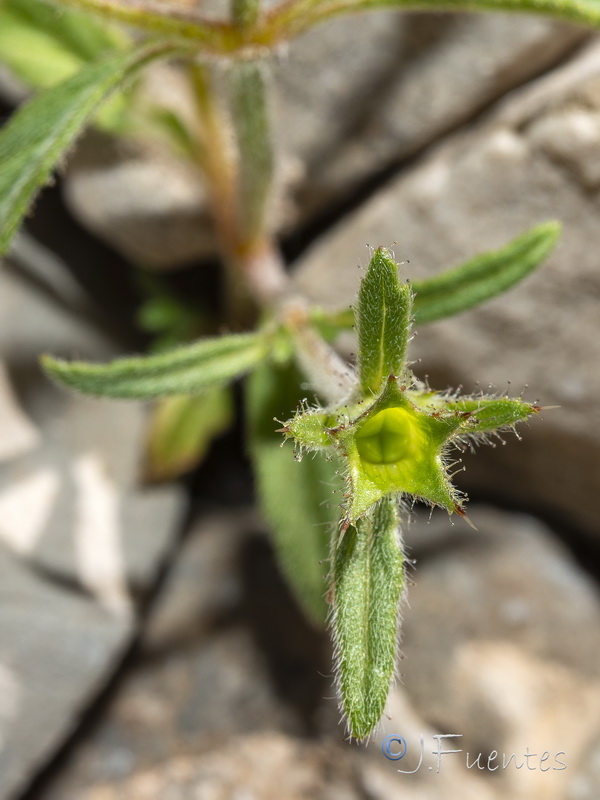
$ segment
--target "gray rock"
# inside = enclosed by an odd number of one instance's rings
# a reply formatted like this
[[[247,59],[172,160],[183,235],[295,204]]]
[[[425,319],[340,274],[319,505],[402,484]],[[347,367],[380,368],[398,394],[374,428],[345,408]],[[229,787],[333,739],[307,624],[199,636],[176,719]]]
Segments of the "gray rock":
[[[277,732],[266,732],[245,737],[238,737],[204,752],[191,755],[182,754],[165,762],[153,765],[118,784],[103,784],[85,789],[77,797],[81,800],[115,800],[124,796],[132,800],[186,800],[192,797],[202,800],[228,800],[239,797],[266,800],[358,800],[364,796],[354,779],[356,771],[349,754],[334,746],[294,739]]]
[[[594,534],[598,531],[596,506],[600,480],[600,414],[597,399],[600,392],[600,340],[598,336],[600,280],[597,264],[599,197],[594,185],[600,144],[600,48],[596,43],[576,60],[500,106],[470,133],[456,136],[400,176],[316,244],[297,268],[297,287],[315,301],[336,308],[353,302],[360,275],[355,265],[369,260],[365,244],[394,246],[397,259],[411,261],[401,269],[406,277],[422,278],[484,250],[496,248],[533,224],[558,217],[565,224],[561,242],[545,266],[519,287],[476,310],[420,329],[410,349],[417,374],[429,374],[432,387],[462,384],[467,392],[492,384],[498,392],[520,393],[527,384],[526,399],[539,399],[543,406],[560,405],[532,422],[529,430],[523,429],[523,442],[493,451],[481,447],[460,485],[497,496],[505,494],[524,504],[539,504],[561,513]]]
[[[585,756],[582,760],[577,774],[571,777],[567,787],[566,796],[567,800],[593,800],[598,786],[600,782],[600,737],[596,741],[591,744]]]
[[[0,797],[4,800],[16,798],[51,757],[61,743],[74,731],[85,708],[99,693],[111,675],[131,636],[131,619],[108,612],[90,598],[46,580],[3,548],[0,553]]]
[[[281,157],[279,172],[280,188],[272,205],[272,228],[285,231],[344,198],[359,183],[394,162],[411,156],[479,111],[495,99],[556,63],[589,35],[584,29],[539,19],[501,15],[488,16],[404,15],[393,12],[373,12],[329,21],[302,36],[274,59],[273,71],[275,136]],[[66,198],[74,213],[93,230],[138,263],[157,268],[176,265],[214,252],[215,243],[200,175],[185,162],[161,152],[157,146],[110,142],[95,135],[83,140],[67,171]],[[149,73],[146,102],[163,103],[187,117],[190,113],[189,88],[176,70],[159,67]]]
[[[87,306],[72,305],[77,293],[66,277],[50,268],[45,279],[36,260],[44,253],[34,246],[19,250],[19,269],[7,261],[0,272],[0,312],[3,322],[0,345],[4,362],[0,392],[0,430],[10,425],[11,435],[3,438],[0,483],[0,799],[16,798],[76,727],[87,705],[95,698],[115,670],[135,630],[135,593],[149,588],[176,534],[182,500],[178,489],[144,490],[137,483],[137,460],[144,433],[144,408],[135,404],[116,409],[114,404],[77,397],[60,390],[42,375],[37,360],[42,351],[101,359],[114,355],[115,349],[84,318]]]
[[[283,154],[290,160],[297,159],[304,171],[296,189],[299,201],[295,217],[301,218],[343,198],[353,187],[392,164],[411,157],[438,138],[467,121],[499,97],[557,63],[588,36],[582,29],[550,22],[541,18],[518,18],[505,14],[484,15],[420,14],[401,15],[394,11],[341,18],[313,30],[293,44],[276,72],[275,86],[281,96],[275,117]],[[318,80],[313,79],[318,64]]]
[[[179,646],[190,637],[195,640],[208,632],[218,619],[232,613],[242,602],[243,591],[238,572],[239,551],[251,530],[262,530],[263,526],[257,513],[249,509],[243,509],[238,512],[218,513],[198,521],[191,529],[163,588],[160,597],[142,637],[142,647],[148,654]]]
[[[175,532],[180,505],[179,491],[171,487],[148,491],[139,486],[138,461],[145,434],[145,407],[138,403],[116,403],[77,396],[53,385],[42,373],[37,361],[41,352],[101,360],[114,356],[114,347],[74,312],[65,312],[29,284],[24,272],[3,270],[0,312],[3,320],[0,347],[34,443],[18,456],[0,466],[0,538],[22,556],[32,559],[40,567],[79,583],[111,606],[127,609],[129,586],[137,591],[147,587]]]
[[[216,244],[206,205],[206,194],[201,173],[154,143],[116,140],[97,132],[90,132],[82,140],[69,164],[65,187],[65,198],[74,215],[92,231],[137,263],[152,268],[180,265],[214,252]]]
[[[103,791],[135,792],[142,775],[152,776],[158,792],[191,792],[188,780],[202,785],[208,779],[204,765],[226,763],[237,745],[259,753],[252,740],[263,735],[286,743],[284,750],[302,748],[294,737],[300,728],[289,706],[280,700],[271,679],[268,663],[252,629],[245,619],[247,601],[241,567],[242,554],[258,525],[255,514],[245,511],[218,514],[195,523],[160,595],[142,639],[140,654],[135,667],[121,683],[96,730],[81,743],[70,763],[46,794],[47,800],[71,800]],[[229,780],[220,768],[215,772],[214,785],[230,786],[242,779],[231,764]],[[183,763],[189,753],[199,772],[171,771],[170,765]],[[265,744],[264,759],[269,760],[269,744]],[[261,589],[269,596],[269,586]],[[273,753],[280,752],[276,743]]]
[[[0,363],[0,462],[4,462],[29,451],[39,443],[39,435],[37,429],[20,407],[13,391],[5,368]]]
[[[470,515],[480,530],[476,532],[462,524],[451,527],[441,518],[435,522],[439,537],[435,546],[421,542],[422,525],[418,523],[408,531],[409,551],[418,559],[409,593],[409,608],[404,615],[402,688],[421,717],[442,732],[463,734],[461,739],[451,740],[451,746],[470,752],[470,764],[482,752],[481,765],[494,749],[499,753],[497,764],[515,752],[517,763],[524,764],[526,749],[537,755],[524,770],[513,765],[486,776],[508,796],[565,798],[567,785],[575,785],[585,774],[584,765],[600,735],[600,685],[597,656],[600,649],[600,592],[541,523],[530,517],[514,515],[474,506]],[[443,757],[444,762],[460,761],[465,769],[466,753]],[[539,758],[546,750],[551,754],[542,765]],[[393,722],[402,729],[401,716]],[[560,768],[559,760],[567,763],[567,769]]]

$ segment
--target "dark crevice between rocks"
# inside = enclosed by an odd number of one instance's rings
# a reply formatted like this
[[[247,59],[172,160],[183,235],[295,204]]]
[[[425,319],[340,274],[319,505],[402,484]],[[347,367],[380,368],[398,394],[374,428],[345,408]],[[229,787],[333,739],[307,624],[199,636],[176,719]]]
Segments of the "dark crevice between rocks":
[[[6,272],[15,274],[20,281],[29,285],[35,294],[40,295],[49,304],[56,307],[65,315],[79,319],[84,319],[86,323],[91,325],[100,330],[106,329],[107,325],[106,315],[99,307],[84,295],[78,292],[76,302],[72,302],[75,298],[67,296],[71,294],[54,286],[51,279],[45,279],[30,268],[30,263],[15,252],[11,252],[4,261],[3,266]],[[111,324],[111,332],[112,338],[117,338],[114,328]]]
[[[43,190],[36,202],[34,212],[26,219],[25,228],[27,232],[61,259],[100,311],[100,323],[102,331],[107,332],[115,339],[122,340],[131,346],[138,346],[142,344],[131,325],[131,310],[139,301],[131,278],[132,268],[121,256],[101,242],[75,222],[65,207],[60,196],[60,178],[53,185]]]
[[[28,557],[17,554],[14,549],[3,542],[0,542],[0,548],[4,556],[11,561],[14,565],[27,570],[34,576],[38,577],[43,582],[47,582],[63,591],[78,597],[92,603],[96,602],[94,595],[88,590],[74,577],[60,570],[34,560]]]

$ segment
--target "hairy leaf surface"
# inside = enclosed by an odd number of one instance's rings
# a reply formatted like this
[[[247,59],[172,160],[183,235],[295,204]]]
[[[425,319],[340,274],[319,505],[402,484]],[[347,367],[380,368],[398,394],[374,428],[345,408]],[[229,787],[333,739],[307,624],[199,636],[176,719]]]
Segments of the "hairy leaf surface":
[[[361,387],[364,392],[377,393],[390,374],[401,376],[405,366],[405,360],[410,328],[411,296],[410,286],[399,282],[397,274],[397,265],[386,250],[380,248],[374,253],[360,287],[356,312],[356,322],[359,346],[359,372]]]
[[[21,108],[0,132],[0,254],[5,253],[18,226],[37,193],[48,181],[55,166],[61,161],[101,102],[146,64],[175,54],[181,50],[181,44],[166,43],[144,44],[137,49],[88,66],[58,85],[41,92]]]
[[[95,364],[87,362],[70,362],[47,356],[42,357],[42,365],[50,376],[64,385],[86,394],[129,399],[144,399],[166,395],[196,393],[227,383],[256,366],[266,355],[269,343],[261,332],[205,339],[154,355],[122,358],[103,364]]]
[[[553,249],[560,233],[560,225],[555,221],[537,226],[513,240],[500,250],[483,253],[464,263],[429,279],[412,283],[415,292],[414,311],[416,324],[423,324],[454,315],[490,299],[509,289],[537,268]]]
[[[359,739],[367,737],[378,723],[384,710],[396,663],[400,598],[404,584],[403,555],[398,542],[398,513],[394,499],[384,499],[371,512],[346,530],[339,542],[334,545],[332,556],[332,576],[334,611],[334,631],[337,659],[338,681],[342,704],[348,720],[351,735]]]

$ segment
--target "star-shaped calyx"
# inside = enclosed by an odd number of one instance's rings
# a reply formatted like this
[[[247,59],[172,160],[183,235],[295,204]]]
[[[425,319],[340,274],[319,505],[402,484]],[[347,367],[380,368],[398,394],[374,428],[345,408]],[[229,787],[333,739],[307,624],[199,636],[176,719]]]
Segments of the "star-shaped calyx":
[[[496,397],[461,397],[429,391],[416,381],[406,362],[406,350],[410,335],[412,296],[410,285],[399,283],[396,264],[386,250],[378,249],[374,254],[362,283],[355,312],[359,346],[357,390],[349,402],[323,409],[303,409],[285,425],[283,431],[305,449],[328,449],[337,453],[346,465],[347,482],[342,527],[353,524],[381,499],[389,495],[417,498],[465,516],[460,494],[453,485],[449,474],[447,453],[452,444],[460,444],[469,438],[486,436],[491,432],[509,428],[540,409],[518,398]]]

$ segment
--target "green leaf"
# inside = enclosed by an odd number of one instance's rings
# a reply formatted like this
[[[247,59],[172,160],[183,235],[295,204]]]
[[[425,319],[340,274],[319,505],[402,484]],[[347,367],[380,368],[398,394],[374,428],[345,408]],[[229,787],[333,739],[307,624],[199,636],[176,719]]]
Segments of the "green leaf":
[[[467,433],[484,433],[513,427],[517,423],[540,411],[539,406],[525,402],[518,398],[500,397],[496,398],[486,397],[471,398],[467,397],[454,402],[447,402],[445,407],[449,410],[455,410],[465,415],[465,429]]]
[[[548,222],[537,226],[512,241],[500,250],[483,253],[463,264],[427,280],[412,283],[415,294],[414,309],[415,321],[418,325],[453,315],[479,304],[509,289],[533,271],[549,254],[556,244],[561,228],[559,222]]]
[[[67,386],[87,394],[130,399],[146,399],[165,395],[197,393],[227,383],[256,366],[267,354],[269,341],[265,334],[259,332],[210,338],[153,355],[118,359],[106,364],[95,364],[84,362],[70,362],[47,356],[41,358],[42,365],[50,377]]]
[[[232,76],[232,92],[231,107],[239,154],[239,214],[244,237],[249,240],[262,233],[265,226],[264,220],[271,189],[274,169],[273,156],[273,146],[270,125],[267,87],[265,83],[262,65],[255,62],[242,63],[234,65]]]
[[[380,502],[368,515],[349,527],[333,547],[332,560],[332,581],[334,612],[333,621],[337,659],[337,676],[342,705],[347,717],[351,735],[359,739],[367,737],[378,723],[383,712],[394,674],[397,650],[400,597],[404,586],[403,555],[397,538],[399,525],[397,508],[394,500],[387,499]]]
[[[405,368],[405,359],[410,327],[411,299],[411,291],[408,285],[399,283],[397,272],[397,265],[386,250],[379,248],[374,253],[360,288],[356,313],[359,349],[359,371],[361,387],[364,393],[377,393],[386,379],[391,375],[401,376]]]
[[[152,126],[155,134],[162,139],[166,139],[168,145],[186,159],[196,159],[198,155],[200,144],[193,134],[191,126],[184,121],[181,115],[171,109],[151,105],[145,112],[145,130]]]
[[[214,331],[215,327],[208,315],[198,302],[193,307],[184,303],[176,296],[168,293],[153,276],[143,275],[138,282],[141,290],[147,294],[147,298],[138,309],[136,316],[136,323],[141,329],[154,336],[151,348],[151,352],[159,352],[208,335]]]
[[[234,414],[232,394],[228,387],[215,387],[199,395],[177,395],[162,399],[155,410],[150,424],[144,469],[145,478],[150,481],[167,481],[178,477],[201,463],[213,439],[228,429],[233,422]]]
[[[533,228],[512,241],[502,249],[481,254],[463,264],[424,281],[411,282],[415,294],[413,301],[414,324],[422,325],[460,312],[489,299],[512,287],[538,267],[553,249],[560,235],[561,227],[559,222],[547,222]],[[311,320],[325,338],[332,339],[340,332],[354,327],[355,315],[351,308],[329,313],[318,308],[311,311]]]
[[[327,429],[335,424],[335,418],[326,412],[308,411],[300,409],[293,418],[286,423],[283,432],[288,436],[294,438],[299,445],[309,450],[316,450],[331,447],[332,441]]]
[[[128,37],[119,29],[107,23],[102,23],[92,16],[72,10],[59,10],[52,4],[38,0],[0,0],[0,59],[14,74],[28,85],[37,88],[45,88],[61,81],[72,75],[86,63],[98,60],[112,51],[125,49],[129,43]]]
[[[299,462],[295,461],[291,446],[282,446],[282,436],[274,430],[278,427],[273,418],[285,419],[304,397],[300,389],[300,376],[291,364],[278,367],[265,362],[249,378],[247,388],[247,421],[250,451],[256,477],[258,494],[263,513],[272,530],[273,541],[281,568],[308,618],[318,625],[322,625],[327,615],[326,588],[325,578],[328,572],[329,542],[339,516],[338,500],[335,495],[341,487],[341,480],[336,473],[337,463],[320,457],[306,456]]]
[[[36,194],[49,179],[53,168],[63,158],[101,102],[115,89],[145,65],[155,60],[168,57],[182,51],[182,45],[167,42],[159,44],[144,44],[135,50],[86,67],[63,83],[42,92],[27,103],[16,113],[0,133],[0,254],[6,253],[12,238]]]

